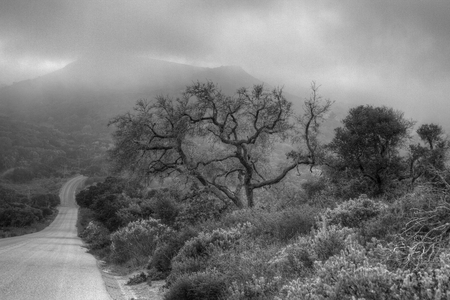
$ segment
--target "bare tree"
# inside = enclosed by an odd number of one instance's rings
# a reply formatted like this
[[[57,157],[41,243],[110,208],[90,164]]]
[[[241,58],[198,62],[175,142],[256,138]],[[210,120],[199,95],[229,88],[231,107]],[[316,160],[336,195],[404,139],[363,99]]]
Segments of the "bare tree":
[[[109,123],[117,126],[114,135],[115,147],[109,152],[118,171],[131,171],[137,175],[166,176],[184,175],[197,182],[224,201],[231,200],[238,208],[254,206],[254,190],[278,183],[292,170],[300,164],[311,165],[316,164],[317,141],[315,133],[321,117],[327,112],[331,104],[329,100],[323,101],[316,94],[318,87],[313,83],[311,98],[305,101],[305,111],[301,118],[302,134],[306,145],[305,149],[286,153],[284,166],[280,168],[271,167],[270,157],[278,142],[293,139],[296,125],[290,102],[285,99],[281,89],[265,90],[262,85],[255,85],[251,91],[241,87],[233,97],[224,95],[216,85],[210,82],[197,84],[187,87],[182,97],[175,100],[168,97],[157,97],[155,104],[142,100],[137,102],[134,114],[128,113],[117,117]]]

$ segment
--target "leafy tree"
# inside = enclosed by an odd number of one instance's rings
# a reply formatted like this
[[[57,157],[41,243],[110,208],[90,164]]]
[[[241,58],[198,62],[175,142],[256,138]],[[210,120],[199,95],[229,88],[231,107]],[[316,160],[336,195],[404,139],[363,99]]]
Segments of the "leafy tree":
[[[329,148],[332,152],[331,166],[339,171],[343,171],[338,176],[345,174],[352,178],[363,178],[369,181],[371,186],[375,188],[374,192],[378,194],[383,192],[385,187],[395,178],[399,179],[405,169],[398,151],[409,137],[409,131],[414,124],[412,121],[404,119],[403,113],[399,112],[387,107],[375,107],[367,105],[365,106],[359,106],[351,109],[347,117],[342,122],[344,127],[335,128],[335,137],[329,145]]]
[[[264,89],[262,85],[255,85],[252,90],[243,88],[238,90],[235,96],[225,96],[215,84],[208,82],[203,84],[199,82],[186,88],[181,98],[175,99],[159,96],[154,104],[142,100],[137,102],[134,114],[128,113],[117,117],[109,123],[117,126],[114,134],[115,146],[109,153],[115,163],[117,171],[131,171],[140,177],[181,175],[192,180],[224,201],[232,201],[237,207],[254,206],[254,190],[278,183],[292,170],[300,164],[316,165],[318,144],[315,137],[321,116],[328,110],[331,104],[330,100],[324,101],[316,94],[318,87],[313,83],[311,98],[305,101],[305,113],[300,119],[303,129],[302,135],[305,143],[303,151],[292,151],[286,157],[285,164],[278,169],[270,164],[270,157],[277,141],[282,141],[294,137],[295,126],[290,102],[285,99],[280,88],[270,92]]]
[[[432,123],[430,124],[422,124],[416,132],[425,144],[423,145],[419,143],[415,145],[410,145],[409,162],[410,172],[412,175],[412,183],[421,176],[432,182],[436,182],[437,179],[447,185],[447,182],[442,175],[445,170],[445,163],[447,159],[447,152],[450,146],[448,141],[444,136],[444,132],[441,126]]]
[[[422,140],[427,142],[430,149],[433,150],[437,144],[441,143],[443,140],[443,130],[441,126],[432,123],[430,124],[424,124],[417,130],[417,134],[419,135]]]

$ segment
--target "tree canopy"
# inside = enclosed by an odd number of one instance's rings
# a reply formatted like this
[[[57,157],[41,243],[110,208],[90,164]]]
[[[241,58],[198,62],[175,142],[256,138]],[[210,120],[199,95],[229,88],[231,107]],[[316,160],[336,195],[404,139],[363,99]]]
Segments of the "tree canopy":
[[[351,109],[347,117],[342,121],[343,125],[335,130],[336,134],[329,146],[333,154],[333,166],[341,170],[350,170],[354,176],[365,178],[375,187],[375,193],[381,193],[388,182],[393,178],[401,176],[402,166],[402,159],[399,154],[399,150],[408,138],[410,130],[415,123],[405,119],[402,113],[387,107],[375,107],[367,105],[365,106],[359,106]]]
[[[324,101],[316,94],[318,87],[313,83],[311,97],[305,101],[304,114],[299,118],[300,122],[296,122],[293,114],[291,102],[286,100],[281,89],[267,90],[261,85],[255,85],[252,89],[240,88],[234,96],[225,96],[216,85],[210,82],[204,83],[198,82],[186,88],[181,98],[174,99],[161,96],[153,103],[142,100],[137,102],[134,113],[128,113],[115,118],[109,123],[117,126],[114,134],[115,146],[110,152],[117,171],[130,171],[139,176],[185,176],[226,202],[230,200],[238,207],[254,206],[254,190],[278,183],[292,170],[300,164],[314,165],[317,159],[316,155],[318,143],[315,137],[320,119],[332,104],[329,100]],[[283,166],[273,166],[270,160],[275,143],[294,138],[299,125],[302,129],[304,148],[286,153]]]

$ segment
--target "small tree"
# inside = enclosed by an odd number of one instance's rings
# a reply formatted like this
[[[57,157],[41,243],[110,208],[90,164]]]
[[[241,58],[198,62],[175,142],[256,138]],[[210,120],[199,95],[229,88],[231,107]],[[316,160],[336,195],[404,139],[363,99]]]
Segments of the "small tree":
[[[430,124],[422,124],[416,132],[417,133],[425,145],[419,143],[415,145],[410,145],[409,161],[409,165],[412,181],[413,184],[418,178],[423,177],[432,182],[441,181],[448,187],[450,186],[444,178],[443,174],[445,173],[445,163],[447,159],[447,153],[450,145],[448,141],[444,136],[444,132],[441,126],[432,123]]]
[[[336,129],[336,134],[329,147],[333,154],[331,164],[334,168],[345,172],[340,174],[347,174],[368,180],[375,188],[375,193],[379,194],[383,192],[385,187],[392,179],[400,177],[404,167],[402,163],[402,159],[398,152],[408,138],[410,130],[414,123],[403,118],[403,113],[386,107],[375,107],[367,105],[368,106],[359,106],[351,109],[348,115],[343,121],[343,126]]]
[[[290,102],[285,99],[280,88],[270,92],[264,89],[262,85],[257,85],[251,90],[240,88],[234,97],[224,95],[216,85],[210,82],[197,84],[187,87],[181,98],[175,99],[159,96],[154,104],[142,100],[137,102],[134,114],[128,113],[117,117],[109,123],[117,126],[114,134],[115,146],[110,152],[117,171],[131,171],[135,174],[145,176],[169,176],[182,175],[192,180],[225,201],[231,200],[237,207],[254,206],[254,190],[278,183],[299,164],[314,165],[316,161],[317,143],[314,137],[321,116],[330,109],[331,101],[322,101],[316,94],[318,87],[313,83],[311,98],[305,101],[305,112],[302,118],[304,140],[306,145],[305,149],[291,152],[286,156],[285,164],[280,168],[272,166],[270,159],[276,142],[293,138],[295,125]]]

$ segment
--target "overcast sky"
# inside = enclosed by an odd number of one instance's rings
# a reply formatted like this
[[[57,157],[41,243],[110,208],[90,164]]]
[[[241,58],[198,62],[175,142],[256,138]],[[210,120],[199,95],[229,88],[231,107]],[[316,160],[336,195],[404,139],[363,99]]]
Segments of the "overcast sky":
[[[450,113],[450,1],[378,0],[289,1],[249,0],[177,0],[146,1],[118,0],[0,0],[0,82],[7,83],[35,77],[57,69],[78,58],[91,53],[120,52],[151,57],[201,66],[214,67],[225,65],[238,65],[252,75],[273,85],[283,85],[290,92],[303,93],[313,79],[321,84],[323,95],[339,102],[358,101],[366,103],[382,103],[404,110],[408,116],[420,121],[435,110],[441,120]]]

